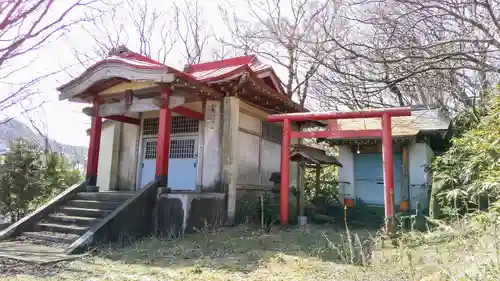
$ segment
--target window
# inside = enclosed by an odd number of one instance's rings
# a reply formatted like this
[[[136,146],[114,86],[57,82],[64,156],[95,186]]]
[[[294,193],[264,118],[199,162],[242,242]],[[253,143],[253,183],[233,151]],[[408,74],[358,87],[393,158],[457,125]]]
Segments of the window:
[[[144,159],[156,159],[157,145],[157,141],[148,141],[145,143],[144,154]]]
[[[186,116],[173,116],[172,121],[171,134],[193,133],[197,133],[199,129],[199,120]],[[159,116],[154,118],[148,118],[144,119],[143,126],[143,135],[148,136],[158,135],[159,123]]]
[[[144,119],[143,126],[143,135],[157,135],[158,133],[159,121],[159,117],[155,117],[157,118],[150,118]]]
[[[196,119],[186,116],[174,116],[172,119],[172,134],[185,133],[197,133],[199,128],[199,121]]]
[[[193,139],[177,139],[175,140],[171,140],[170,145],[170,158],[182,159],[189,158],[195,158],[195,140]]]

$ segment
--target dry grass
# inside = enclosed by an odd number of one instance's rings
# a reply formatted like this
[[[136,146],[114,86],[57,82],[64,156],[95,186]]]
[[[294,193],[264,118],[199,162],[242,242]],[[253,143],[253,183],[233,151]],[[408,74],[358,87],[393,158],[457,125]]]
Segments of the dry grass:
[[[126,248],[101,250],[88,259],[74,262],[50,276],[19,275],[5,280],[213,280],[368,280],[430,280],[434,281],[447,280],[500,280],[500,254],[499,250],[500,240],[496,225],[500,225],[498,219],[481,218],[451,227],[442,227],[434,232],[405,234],[395,242],[387,240],[380,236],[375,239],[370,238],[373,233],[359,230],[350,231],[359,234],[348,239],[346,234],[330,226],[312,226],[308,229],[293,229],[287,230],[273,229],[271,233],[263,233],[257,228],[242,226],[211,231],[204,231],[171,241],[157,237],[135,243]]]

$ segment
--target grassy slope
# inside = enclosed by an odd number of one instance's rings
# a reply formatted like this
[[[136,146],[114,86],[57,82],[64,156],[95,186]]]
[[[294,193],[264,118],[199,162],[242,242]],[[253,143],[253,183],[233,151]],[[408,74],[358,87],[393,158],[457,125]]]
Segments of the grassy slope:
[[[436,232],[419,234],[408,234],[395,245],[379,238],[374,240],[369,239],[370,233],[363,231],[359,232],[359,241],[355,237],[350,248],[345,235],[329,226],[312,226],[308,229],[296,229],[285,231],[274,229],[270,234],[263,234],[257,229],[243,226],[216,231],[205,231],[172,241],[157,238],[146,240],[118,250],[109,249],[101,251],[89,259],[73,262],[49,276],[20,275],[3,280],[211,280],[399,280],[500,280],[498,244],[500,244],[499,233],[493,225],[500,225],[497,218],[493,224],[491,218],[481,218],[480,222],[456,224],[452,227],[446,227]],[[376,250],[370,251],[371,246]],[[467,274],[474,276],[469,278]]]

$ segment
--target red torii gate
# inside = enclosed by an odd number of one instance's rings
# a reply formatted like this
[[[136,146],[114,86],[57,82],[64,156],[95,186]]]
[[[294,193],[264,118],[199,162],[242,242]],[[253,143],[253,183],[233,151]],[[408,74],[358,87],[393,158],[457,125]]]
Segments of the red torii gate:
[[[385,213],[386,219],[394,217],[394,179],[391,124],[391,117],[407,116],[411,116],[411,112],[410,108],[386,108],[388,109],[344,112],[312,112],[300,113],[278,114],[268,116],[268,122],[283,122],[283,130],[281,160],[281,177],[280,200],[280,223],[283,225],[288,224],[289,184],[289,175],[290,163],[289,159],[290,151],[290,142],[291,138],[354,138],[381,137],[382,141],[384,192]],[[358,118],[381,118],[381,130],[338,130],[337,125],[337,119],[355,119]],[[328,120],[329,124],[328,129],[324,131],[320,131],[300,132],[292,131],[291,124],[292,121],[320,121],[323,120]]]

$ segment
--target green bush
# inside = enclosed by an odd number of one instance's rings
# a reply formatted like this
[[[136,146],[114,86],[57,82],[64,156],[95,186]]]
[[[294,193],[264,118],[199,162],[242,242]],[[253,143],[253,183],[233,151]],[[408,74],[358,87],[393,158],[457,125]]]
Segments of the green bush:
[[[11,223],[17,221],[25,215],[35,209],[65,188],[78,182],[81,178],[79,171],[72,168],[63,157],[55,153],[43,153],[39,147],[26,141],[21,140],[11,143],[9,152],[5,154],[0,165],[0,213],[10,219]]]
[[[462,127],[458,126],[459,131],[452,140],[452,144],[449,150],[434,160],[430,168],[436,178],[442,180],[439,190],[432,190],[443,209],[450,216],[459,215],[481,207],[485,201],[498,201],[500,194],[500,97],[497,93],[492,99],[481,108],[473,111],[480,114],[474,114],[469,111],[458,116]],[[467,121],[467,115],[471,120]]]

